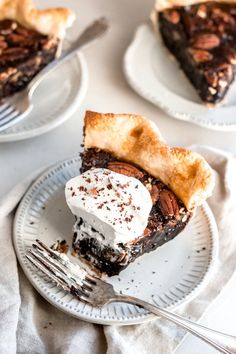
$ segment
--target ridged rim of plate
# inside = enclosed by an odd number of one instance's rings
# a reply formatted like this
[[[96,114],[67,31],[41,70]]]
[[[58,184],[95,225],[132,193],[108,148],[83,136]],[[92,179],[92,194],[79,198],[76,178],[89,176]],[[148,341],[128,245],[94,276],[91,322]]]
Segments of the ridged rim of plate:
[[[80,52],[72,59],[76,64],[80,71],[80,78],[79,87],[74,88],[69,95],[72,95],[72,102],[69,106],[67,102],[65,104],[65,108],[62,113],[58,115],[52,120],[36,128],[31,129],[14,133],[10,133],[2,134],[0,132],[0,143],[18,141],[27,139],[35,137],[41,135],[50,131],[56,128],[62,124],[70,118],[76,110],[81,104],[87,92],[88,86],[88,70],[87,66],[86,61],[83,54]],[[67,65],[70,63],[68,61]]]
[[[77,173],[81,161],[79,157],[74,157],[58,163],[50,168],[35,181],[26,193],[21,202],[16,213],[14,222],[13,237],[14,246],[18,260],[25,274],[31,283],[40,294],[49,302],[61,310],[77,318],[90,322],[108,325],[110,324],[121,325],[127,325],[141,323],[156,318],[156,316],[152,315],[137,307],[133,307],[132,305],[122,304],[122,306],[126,306],[130,314],[129,316],[116,316],[116,304],[107,305],[107,316],[101,315],[104,308],[100,310],[95,309],[76,300],[76,307],[71,306],[69,303],[75,299],[70,295],[70,302],[62,301],[52,293],[47,285],[43,279],[29,263],[25,257],[26,242],[32,243],[32,237],[28,241],[24,232],[25,222],[24,222],[29,210],[34,213],[35,209],[31,205],[35,201],[37,207],[42,208],[44,201],[42,195],[40,197],[40,191],[48,193],[47,187],[47,183],[53,187],[53,191],[52,195],[61,188],[55,186],[63,186],[66,181]],[[209,233],[207,242],[211,244],[207,257],[207,268],[200,276],[199,282],[183,297],[176,301],[172,301],[172,304],[168,306],[162,305],[164,307],[175,308],[193,299],[207,284],[211,277],[214,268],[214,264],[218,253],[218,232],[214,217],[207,203],[205,203],[200,207],[205,219],[205,225]],[[114,306],[113,315],[109,315],[109,306]],[[130,309],[130,306],[136,311],[134,315]],[[58,292],[66,294],[62,289]],[[199,225],[201,221],[196,221]],[[80,305],[81,309],[77,310]],[[187,271],[192,271],[192,268]],[[39,197],[37,198],[37,192]],[[50,200],[50,198],[44,200]]]
[[[153,48],[163,45],[160,38],[160,35],[155,35],[151,27],[150,23],[146,23],[139,26],[136,31],[133,39],[125,53],[123,61],[123,69],[127,80],[131,87],[141,96],[160,108],[170,116],[177,119],[193,123],[200,126],[213,130],[229,132],[236,130],[236,119],[234,123],[228,123],[225,121],[218,121],[218,119],[214,122],[203,118],[204,112],[210,112],[214,110],[208,108],[202,104],[198,104],[178,95],[170,90],[161,82],[156,77],[155,84],[155,88],[154,92],[149,86],[143,84],[142,80],[134,71],[134,61],[138,61],[140,58],[138,54],[138,49],[142,47],[142,51],[151,52],[145,55],[150,55]],[[224,117],[227,113],[227,110],[232,110],[233,107],[235,108],[235,117],[236,115],[236,106],[224,107],[222,106],[215,108]],[[143,65],[143,70],[146,70],[145,65]],[[141,41],[145,35],[145,41]],[[148,69],[148,70],[150,74],[150,69]]]

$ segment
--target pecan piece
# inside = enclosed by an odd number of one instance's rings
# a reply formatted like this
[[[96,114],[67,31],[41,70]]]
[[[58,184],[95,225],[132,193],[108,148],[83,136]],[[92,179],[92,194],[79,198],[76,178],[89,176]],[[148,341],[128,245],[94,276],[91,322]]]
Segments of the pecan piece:
[[[154,205],[156,203],[159,197],[159,190],[157,186],[156,185],[152,185],[152,187],[150,191],[151,198]]]
[[[180,20],[180,16],[179,12],[178,12],[174,10],[175,11],[166,11],[164,14],[164,16],[168,22],[171,22],[173,24],[178,24]]]
[[[213,55],[207,51],[206,50],[194,49],[190,48],[188,50],[191,55],[193,59],[196,63],[201,63],[209,61],[213,59]]]
[[[220,39],[217,35],[213,34],[201,34],[193,38],[193,39],[191,43],[194,48],[203,49],[208,49],[206,50],[212,49],[219,46],[220,44]]]
[[[28,54],[29,53],[28,49],[17,47],[15,48],[8,48],[4,50],[2,55],[0,58],[0,63],[5,63],[3,62],[8,61],[12,62],[17,60],[21,60],[25,58]]]
[[[7,37],[8,41],[9,41],[14,44],[20,46],[18,47],[32,46],[36,43],[35,42],[32,38],[26,38],[23,36],[18,34],[12,33]]]
[[[119,173],[130,177],[141,178],[144,176],[143,172],[142,172],[137,168],[134,166],[127,163],[116,161],[118,162],[109,162],[108,165],[108,169],[112,170],[111,171]]]
[[[178,216],[179,212],[179,209],[175,195],[170,191],[166,190],[162,190],[160,193],[159,201],[161,210],[164,216]]]
[[[27,28],[27,29],[20,26],[18,26],[15,31],[15,33],[16,33],[25,37],[26,38],[38,37],[39,35],[38,33],[32,30]]]
[[[146,237],[150,235],[151,234],[151,230],[147,228],[146,227],[143,233],[143,236]]]

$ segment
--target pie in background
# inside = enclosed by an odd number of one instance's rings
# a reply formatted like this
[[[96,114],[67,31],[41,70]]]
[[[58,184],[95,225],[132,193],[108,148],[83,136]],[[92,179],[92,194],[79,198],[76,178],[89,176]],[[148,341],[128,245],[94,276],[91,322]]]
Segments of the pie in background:
[[[43,10],[38,10],[31,0],[2,0],[0,4],[0,100],[17,92],[25,88],[35,75],[60,54],[62,42],[65,36],[66,30],[73,22],[75,18],[74,14],[70,9],[64,8],[50,8]]]
[[[160,31],[161,35],[166,46],[178,61],[182,69],[190,81],[196,89],[202,101],[211,106],[222,101],[234,80],[235,75],[236,55],[236,3],[228,1],[203,1],[181,0],[158,0],[151,16],[155,31]]]

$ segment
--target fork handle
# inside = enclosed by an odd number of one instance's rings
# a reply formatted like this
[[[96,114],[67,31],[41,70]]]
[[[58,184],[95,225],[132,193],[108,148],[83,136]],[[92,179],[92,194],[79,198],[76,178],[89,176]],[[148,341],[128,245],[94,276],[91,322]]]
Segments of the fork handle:
[[[44,68],[32,79],[27,88],[29,97],[31,97],[35,90],[45,77],[51,72],[59,65],[67,61],[73,57],[78,51],[81,47],[96,39],[97,38],[102,36],[106,32],[109,27],[107,20],[104,18],[100,18],[88,26],[84,30],[77,39],[68,50],[63,53],[60,57],[54,60],[50,63]]]
[[[176,314],[172,313],[167,310],[151,304],[147,302],[137,298],[126,295],[118,294],[112,301],[120,302],[124,302],[143,307],[150,312],[158,316],[160,316],[176,324],[185,329],[189,332],[211,345],[217,349],[221,352],[227,354],[236,354],[236,337],[234,336],[228,335],[193,322],[183,317]]]

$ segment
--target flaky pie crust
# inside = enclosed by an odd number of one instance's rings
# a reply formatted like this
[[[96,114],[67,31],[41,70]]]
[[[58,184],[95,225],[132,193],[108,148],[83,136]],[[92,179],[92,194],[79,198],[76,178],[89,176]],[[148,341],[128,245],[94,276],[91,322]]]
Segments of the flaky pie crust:
[[[72,24],[75,18],[74,13],[70,9],[64,8],[49,8],[44,10],[40,10],[36,8],[32,0],[0,0],[0,20],[7,19],[14,20],[18,22],[23,26],[37,31],[45,35],[56,36],[54,37],[62,38],[65,36],[65,32],[68,27]]]
[[[139,166],[150,174],[164,183],[183,201],[188,210],[192,210],[197,206],[202,204],[205,199],[211,195],[214,185],[214,178],[213,171],[203,157],[196,153],[184,148],[175,147],[171,147],[166,144],[155,124],[148,120],[142,116],[130,114],[104,114],[87,111],[85,117],[85,148],[98,148],[107,151],[117,158],[135,164]]]
[[[155,10],[153,11],[158,11],[158,12],[175,7],[180,6],[180,7],[189,6],[200,3],[204,3],[210,1],[212,0],[158,0],[157,0],[155,6]],[[235,0],[213,0],[212,1],[216,2],[227,3],[236,3],[236,1]]]

